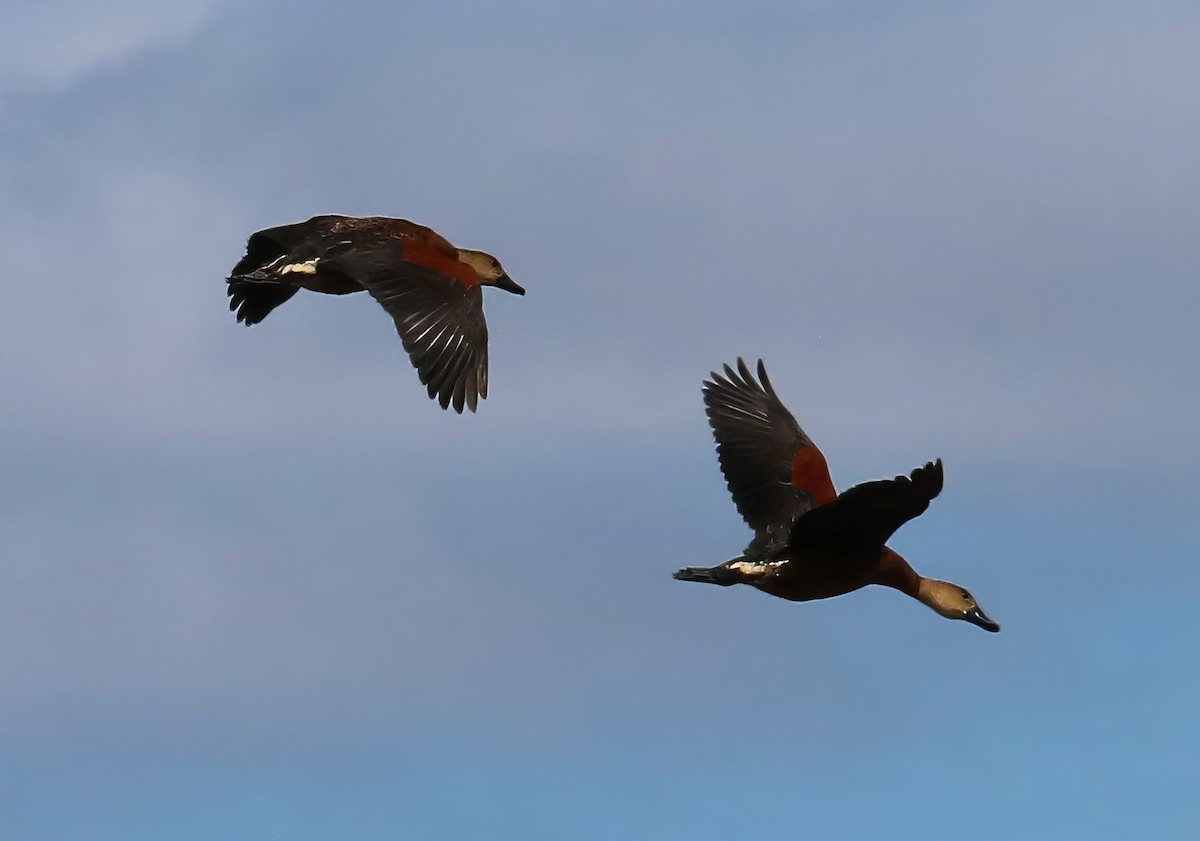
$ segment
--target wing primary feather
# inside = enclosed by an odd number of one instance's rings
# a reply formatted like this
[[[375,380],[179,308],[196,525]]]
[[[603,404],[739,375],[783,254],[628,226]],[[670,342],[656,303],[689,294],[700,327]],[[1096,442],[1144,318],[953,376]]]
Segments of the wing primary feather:
[[[798,450],[812,444],[777,396],[760,358],[757,366],[758,380],[743,357],[738,357],[735,364],[725,363],[702,384],[706,413],[716,441],[718,458],[730,492],[739,511],[757,534],[750,548],[763,549],[785,538],[793,522],[813,505],[813,495],[806,489],[792,486],[792,462]]]
[[[431,366],[432,374],[428,385],[440,391],[446,383],[451,382],[457,370],[461,365],[461,356],[462,336],[452,334],[447,337],[445,344],[438,358]]]

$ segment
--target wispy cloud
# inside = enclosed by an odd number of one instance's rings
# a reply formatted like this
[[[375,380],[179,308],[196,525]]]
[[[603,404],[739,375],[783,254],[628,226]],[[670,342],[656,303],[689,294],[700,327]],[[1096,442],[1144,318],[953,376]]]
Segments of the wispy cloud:
[[[150,50],[168,51],[211,18],[220,6],[217,0],[189,0],[163,5],[132,0],[119,0],[99,6],[85,2],[68,1],[49,4],[19,2],[3,5],[0,12],[0,94],[60,92],[91,73],[111,69]]]

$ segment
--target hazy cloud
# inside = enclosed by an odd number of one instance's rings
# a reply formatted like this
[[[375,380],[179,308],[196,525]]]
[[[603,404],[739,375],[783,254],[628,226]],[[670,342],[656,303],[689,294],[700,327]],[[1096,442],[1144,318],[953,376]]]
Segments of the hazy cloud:
[[[19,1],[0,7],[0,86],[0,94],[60,92],[93,72],[109,70],[150,50],[164,51],[179,44],[211,17],[219,6],[215,0],[184,0],[165,5],[129,0],[118,0],[100,6],[75,0],[41,3]]]

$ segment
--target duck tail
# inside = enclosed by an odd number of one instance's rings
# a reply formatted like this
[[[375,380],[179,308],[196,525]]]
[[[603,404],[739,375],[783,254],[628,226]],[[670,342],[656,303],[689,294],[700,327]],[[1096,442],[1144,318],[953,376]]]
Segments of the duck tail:
[[[278,284],[281,280],[275,273],[263,268],[256,269],[239,272],[235,270],[227,279],[228,282],[236,282],[266,284]]]
[[[681,569],[673,573],[673,578],[677,580],[705,583],[720,586],[729,586],[739,583],[740,579],[733,571],[729,569],[727,563],[712,568],[690,567]]]
[[[236,312],[238,321],[243,322],[248,326],[259,323],[275,308],[286,302],[297,292],[299,287],[273,284],[269,285],[257,282],[244,282],[239,279],[229,279],[226,293],[230,297],[229,310]]]

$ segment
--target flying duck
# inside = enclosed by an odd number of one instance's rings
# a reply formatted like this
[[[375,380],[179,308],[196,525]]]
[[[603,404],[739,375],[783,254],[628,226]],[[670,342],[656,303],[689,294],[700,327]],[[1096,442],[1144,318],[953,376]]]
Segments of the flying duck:
[[[400,218],[321,215],[303,222],[256,231],[248,240],[246,253],[227,278],[230,308],[245,325],[257,324],[302,288],[328,294],[345,294],[366,290],[392,316],[403,345],[430,397],[446,408],[477,410],[478,398],[486,398],[488,385],[488,335],[483,309],[482,286],[493,286],[521,296],[526,291],[509,277],[497,259],[482,251],[458,248],[427,227]]]
[[[833,486],[825,457],[778,398],[761,360],[757,364],[758,381],[739,357],[737,372],[726,363],[723,376],[715,371],[703,385],[704,403],[717,446],[720,465],[737,508],[756,534],[742,555],[712,568],[685,568],[673,574],[676,579],[719,585],[748,584],[771,595],[797,602],[838,596],[872,584],[890,586],[920,601],[948,619],[964,620],[995,633],[1001,626],[987,616],[965,587],[919,575],[902,556],[885,545],[889,538],[906,522],[922,514],[944,486],[941,459],[914,470],[910,476],[859,484],[839,495]]]

